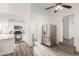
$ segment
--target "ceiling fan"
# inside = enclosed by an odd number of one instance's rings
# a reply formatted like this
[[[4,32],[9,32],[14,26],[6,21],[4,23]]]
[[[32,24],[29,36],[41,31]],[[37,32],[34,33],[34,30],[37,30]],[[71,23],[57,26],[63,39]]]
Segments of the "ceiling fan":
[[[52,6],[44,9],[48,10],[52,8],[55,8],[55,12],[54,10],[55,14],[59,9],[62,10],[64,8],[69,9],[73,7],[69,5],[65,5],[61,3],[56,3],[56,5],[54,6]]]

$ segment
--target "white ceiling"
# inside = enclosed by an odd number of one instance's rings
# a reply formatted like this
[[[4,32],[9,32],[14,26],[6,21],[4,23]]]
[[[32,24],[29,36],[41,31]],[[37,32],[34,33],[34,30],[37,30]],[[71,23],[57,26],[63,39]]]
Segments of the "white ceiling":
[[[65,12],[67,15],[70,11],[71,12],[74,10],[79,10],[79,6],[78,8],[79,4],[79,3],[63,3],[63,4],[72,6],[72,8],[70,9],[66,9],[64,8],[63,10],[59,10],[56,14],[54,12],[54,8],[52,8],[48,10],[44,11],[50,14],[51,15],[52,13],[52,15],[55,14],[55,15],[58,14],[59,13],[60,14]],[[32,4],[42,9],[42,10],[46,10],[44,9],[47,8],[51,6],[53,6],[57,3],[36,3]],[[73,13],[74,13],[74,12],[73,11]]]
[[[56,5],[56,3],[33,3],[33,5],[35,5],[41,7],[41,8],[45,8]],[[73,3],[64,3],[62,4],[72,5]],[[75,4],[76,3],[74,3],[74,4]]]
[[[33,3],[33,5],[40,6],[38,7],[45,8],[55,5],[55,3]]]
[[[33,5],[34,5],[41,8],[45,10],[45,8],[49,8],[48,7],[56,5],[56,3],[33,3]],[[77,4],[79,7],[79,3],[63,3],[63,4],[72,6],[73,8],[72,9],[76,8],[75,7],[75,4],[77,8]],[[50,10],[50,13],[54,11],[54,9],[52,8],[46,11],[49,12]],[[65,9],[63,11],[67,10],[66,11],[69,9]]]

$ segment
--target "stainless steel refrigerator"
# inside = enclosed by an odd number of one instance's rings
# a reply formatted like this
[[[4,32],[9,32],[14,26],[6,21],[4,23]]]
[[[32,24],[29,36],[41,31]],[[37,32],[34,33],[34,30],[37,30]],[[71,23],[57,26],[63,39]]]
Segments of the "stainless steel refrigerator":
[[[56,25],[48,24],[44,24],[42,27],[42,44],[46,45],[51,47],[52,46],[56,45],[56,34],[57,32]]]

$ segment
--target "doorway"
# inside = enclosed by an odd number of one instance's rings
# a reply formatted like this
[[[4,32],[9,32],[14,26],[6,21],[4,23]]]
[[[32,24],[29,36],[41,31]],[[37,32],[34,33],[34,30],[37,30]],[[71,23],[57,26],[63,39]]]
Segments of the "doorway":
[[[63,43],[65,47],[72,49],[74,49],[74,32],[73,34],[74,30],[73,32],[74,26],[74,15],[70,15],[63,17]]]

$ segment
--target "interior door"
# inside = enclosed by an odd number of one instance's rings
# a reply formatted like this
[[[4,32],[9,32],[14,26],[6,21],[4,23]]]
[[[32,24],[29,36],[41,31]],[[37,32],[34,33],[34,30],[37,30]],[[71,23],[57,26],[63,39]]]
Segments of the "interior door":
[[[67,15],[65,18],[64,16],[63,23],[63,38],[69,39],[69,17]]]

